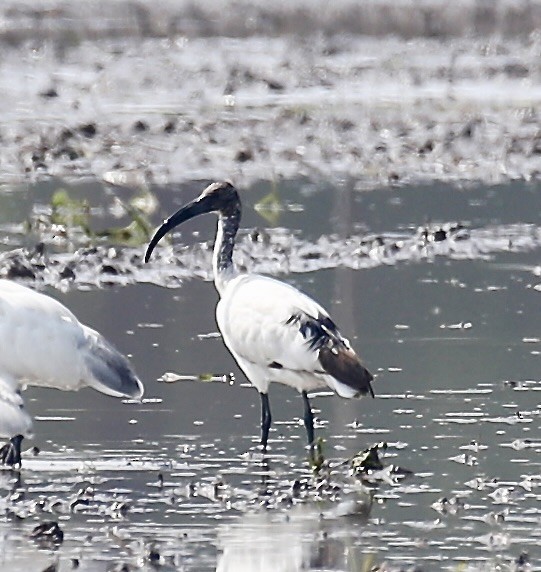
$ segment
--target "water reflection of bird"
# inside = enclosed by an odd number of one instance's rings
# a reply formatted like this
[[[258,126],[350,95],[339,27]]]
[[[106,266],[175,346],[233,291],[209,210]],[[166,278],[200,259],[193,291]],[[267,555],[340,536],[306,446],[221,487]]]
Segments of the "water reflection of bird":
[[[270,510],[246,513],[218,530],[218,543],[222,551],[218,558],[216,572],[297,572],[313,570],[372,570],[370,555],[363,556],[359,547],[357,551],[353,545],[358,543],[361,536],[360,532],[365,525],[370,513],[371,505],[371,495],[357,492],[346,496],[343,502],[330,501],[304,502],[284,511]]]
[[[111,396],[140,398],[143,393],[143,387],[126,358],[120,353],[98,332],[80,323],[68,309],[54,299],[8,280],[0,280],[0,435],[11,440],[0,451],[0,462],[9,465],[21,465],[21,442],[25,436],[30,436],[32,429],[32,421],[25,409],[20,390],[29,385],[55,388],[63,390],[76,390],[88,386]]]
[[[261,431],[261,444],[265,452],[271,423],[271,414],[268,392],[270,382],[278,382],[293,387],[301,393],[304,405],[304,421],[310,446],[314,440],[313,416],[307,392],[322,387],[329,387],[341,397],[351,398],[373,393],[371,386],[372,376],[340,333],[326,311],[312,299],[293,287],[280,281],[259,275],[240,273],[231,259],[241,216],[241,205],[238,193],[230,183],[220,182],[209,185],[199,197],[184,206],[165,221],[156,231],[146,251],[145,259],[147,263],[154,248],[164,235],[178,225],[198,215],[215,211],[219,214],[217,234],[213,254],[214,281],[220,297],[216,312],[217,322],[225,344],[250,381],[260,392],[262,410]]]

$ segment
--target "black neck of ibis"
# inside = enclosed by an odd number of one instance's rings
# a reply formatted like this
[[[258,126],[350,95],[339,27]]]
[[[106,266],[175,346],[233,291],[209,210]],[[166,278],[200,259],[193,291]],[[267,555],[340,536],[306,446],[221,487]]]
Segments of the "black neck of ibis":
[[[241,213],[240,200],[235,205],[231,205],[226,209],[220,211],[219,216],[213,254],[213,264],[214,282],[219,293],[221,293],[226,284],[233,278],[238,275],[238,271],[233,262],[233,251],[236,236],[240,223]]]

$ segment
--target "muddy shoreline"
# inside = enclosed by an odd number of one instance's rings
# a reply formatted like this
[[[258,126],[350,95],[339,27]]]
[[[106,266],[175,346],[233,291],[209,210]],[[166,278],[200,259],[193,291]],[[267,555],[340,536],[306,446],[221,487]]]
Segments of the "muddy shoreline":
[[[415,8],[400,2],[393,13],[394,29],[378,29],[378,17],[385,3],[373,3],[358,22],[373,18],[373,35],[365,35],[359,23],[354,34],[344,23],[349,4],[323,18],[315,7],[304,6],[312,34],[301,27],[296,34],[274,13],[255,2],[250,17],[240,17],[242,5],[225,17],[218,7],[197,11],[188,3],[163,3],[159,15],[144,3],[89,3],[80,15],[70,0],[39,4],[33,11],[28,3],[3,5],[2,74],[0,181],[9,183],[50,178],[96,178],[130,187],[205,179],[230,179],[242,187],[259,180],[273,181],[301,177],[315,181],[353,179],[359,189],[427,181],[499,183],[539,178],[541,161],[541,122],[537,112],[541,98],[541,35],[530,30],[538,15],[538,3],[513,3],[496,1],[481,18],[478,3],[465,2],[441,15],[439,29],[426,27],[438,12],[435,3]],[[410,21],[426,22],[424,26],[404,28]],[[253,20],[254,31],[248,35],[243,26]],[[229,24],[236,13],[238,22],[236,32]]]
[[[438,188],[425,186],[391,189],[384,193],[357,193],[347,187],[338,191],[320,189],[308,181],[298,181],[295,187],[268,192],[269,184],[249,188],[244,220],[235,247],[236,263],[242,271],[291,276],[338,268],[360,270],[387,266],[461,260],[488,261],[500,256],[514,256],[538,250],[541,245],[541,227],[536,220],[540,207],[538,192],[528,184],[517,183],[495,188],[477,188],[461,194],[453,185]],[[63,290],[124,286],[136,283],[149,283],[175,289],[190,279],[212,281],[212,224],[202,222],[201,226],[163,241],[147,265],[143,261],[143,253],[156,221],[166,216],[185,195],[192,196],[191,186],[198,190],[202,186],[195,183],[151,188],[143,202],[141,196],[136,203],[151,208],[148,212],[138,210],[136,218],[119,205],[119,194],[131,195],[131,189],[112,189],[95,181],[70,187],[80,192],[58,206],[58,198],[33,205],[31,217],[21,222],[0,223],[4,243],[10,249],[0,253],[0,277],[21,281],[38,288],[50,286]],[[45,197],[62,181],[52,181],[33,186],[31,194]],[[337,219],[335,200],[348,194],[350,200]],[[371,215],[369,221],[362,218],[376,211],[386,212],[386,223]],[[348,215],[355,224],[347,223]],[[538,274],[539,269],[527,270]]]
[[[62,40],[67,37],[114,38],[130,36],[145,37],[171,37],[181,35],[193,38],[217,36],[240,38],[252,36],[313,36],[314,32],[327,35],[346,34],[372,36],[392,35],[403,38],[426,37],[484,37],[495,34],[505,37],[525,37],[541,27],[541,3],[537,0],[461,0],[444,5],[438,0],[371,0],[360,3],[355,0],[336,0],[331,3],[320,0],[297,0],[291,3],[281,2],[269,3],[264,0],[218,0],[202,3],[195,0],[161,0],[157,3],[146,0],[89,0],[82,5],[76,0],[5,0],[2,4],[4,26],[0,30],[0,39],[16,44],[28,38]]]

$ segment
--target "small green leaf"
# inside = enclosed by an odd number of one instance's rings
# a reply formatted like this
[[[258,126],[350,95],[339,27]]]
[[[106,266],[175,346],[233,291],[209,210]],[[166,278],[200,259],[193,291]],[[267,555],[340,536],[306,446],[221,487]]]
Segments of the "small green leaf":
[[[91,236],[91,232],[89,224],[89,216],[90,218],[89,206],[87,202],[71,198],[65,189],[57,189],[54,193],[51,199],[51,224],[61,225],[67,228],[80,227],[87,235]]]
[[[283,210],[283,205],[276,190],[273,190],[260,200],[254,207],[256,211],[268,222],[273,225],[275,225],[279,222],[280,216]]]

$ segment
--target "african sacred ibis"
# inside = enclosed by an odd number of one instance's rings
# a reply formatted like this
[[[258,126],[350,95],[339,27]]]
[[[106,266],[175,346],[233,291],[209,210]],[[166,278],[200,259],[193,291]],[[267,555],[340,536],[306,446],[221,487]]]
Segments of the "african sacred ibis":
[[[241,273],[233,263],[232,255],[241,216],[241,203],[236,189],[229,182],[217,182],[208,186],[199,197],[184,206],[169,218],[157,229],[146,250],[145,260],[147,263],[154,248],[164,235],[178,225],[198,215],[211,212],[218,213],[218,225],[213,254],[214,282],[220,297],[216,310],[216,319],[225,344],[247,377],[260,393],[262,413],[261,422],[261,447],[266,451],[271,419],[268,391],[270,382],[278,382],[295,388],[301,393],[304,405],[304,419],[309,445],[314,443],[313,415],[307,392],[327,386],[340,396],[346,398],[359,397],[368,393],[374,396],[371,385],[372,377],[324,309],[308,296],[288,284],[262,275]]]
[[[125,357],[114,348],[101,334],[81,323],[68,309],[55,299],[8,280],[0,280],[0,436],[7,438],[11,441],[0,450],[0,462],[10,465],[21,465],[21,442],[25,436],[30,436],[32,431],[32,421],[25,409],[20,390],[29,385],[55,388],[63,390],[76,390],[88,386],[111,396],[139,398],[143,395],[143,386]]]

